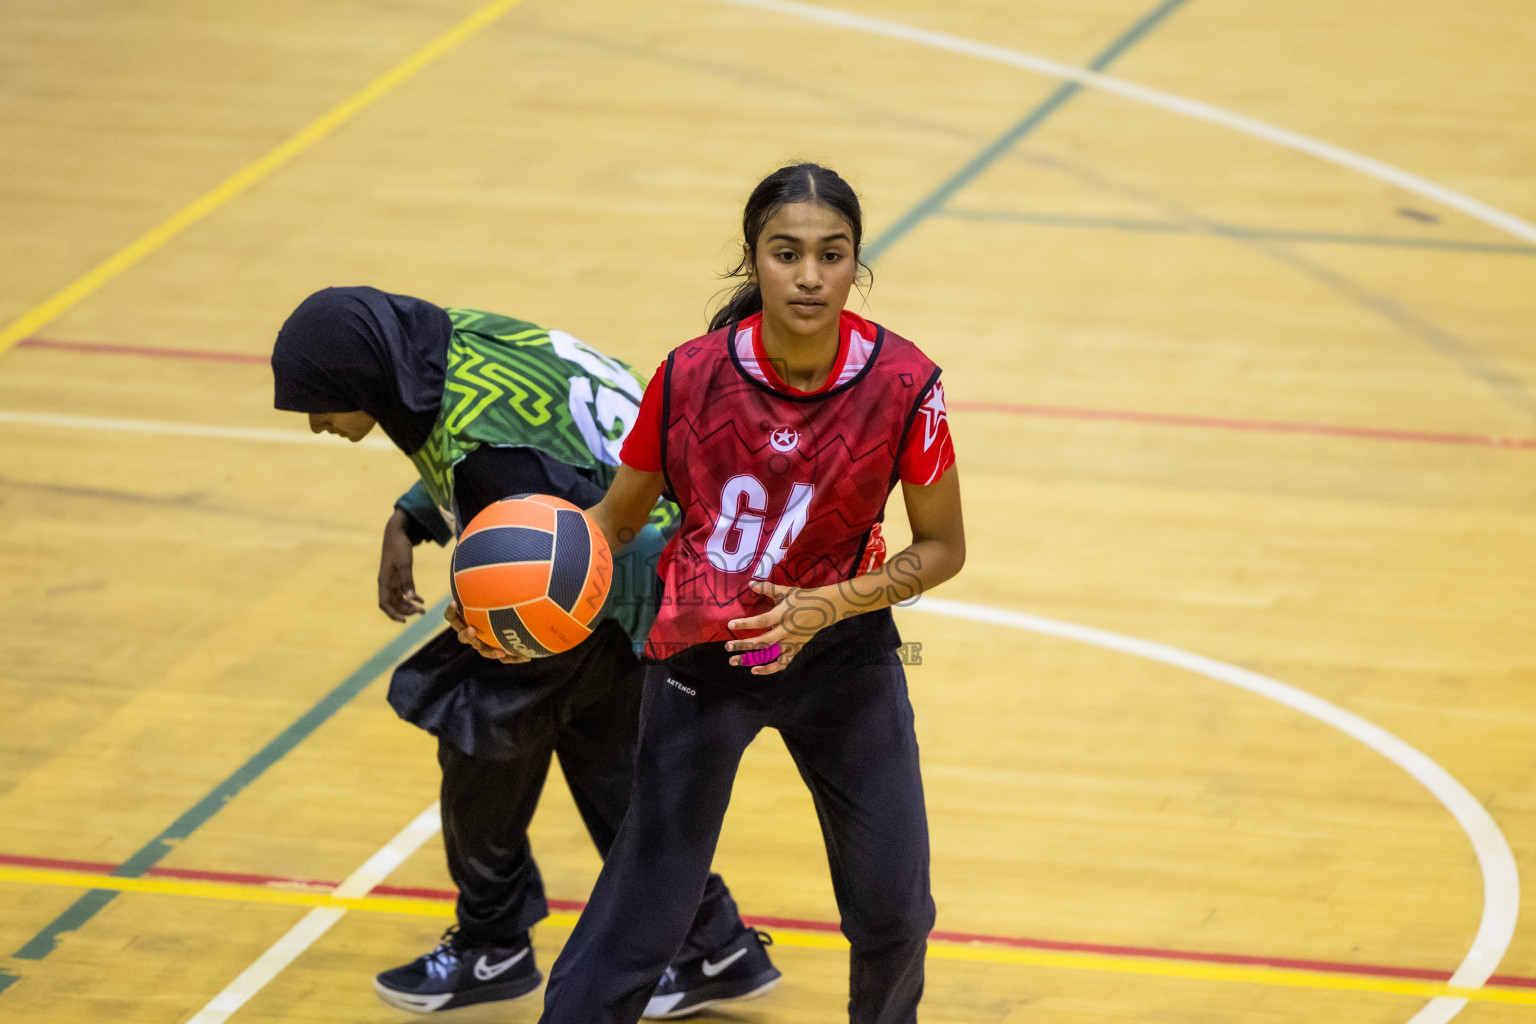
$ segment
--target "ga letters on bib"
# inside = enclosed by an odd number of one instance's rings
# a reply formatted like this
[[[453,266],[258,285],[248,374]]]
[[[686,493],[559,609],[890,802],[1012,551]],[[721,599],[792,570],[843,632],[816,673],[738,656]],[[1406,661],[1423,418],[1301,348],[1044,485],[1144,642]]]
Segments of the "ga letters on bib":
[[[664,583],[662,604],[647,641],[646,656],[664,660],[695,644],[736,639],[727,622],[766,611],[775,602],[749,588],[754,581],[817,588],[878,568],[885,554],[880,528],[885,502],[898,479],[921,485],[936,482],[954,461],[939,368],[912,343],[845,310],[838,357],[822,390],[806,393],[785,386],[764,356],[758,336],[758,315],[675,348],[648,386],[636,423],[623,448],[623,461],[639,470],[663,473],[667,492],[682,508],[683,518],[658,567]]]

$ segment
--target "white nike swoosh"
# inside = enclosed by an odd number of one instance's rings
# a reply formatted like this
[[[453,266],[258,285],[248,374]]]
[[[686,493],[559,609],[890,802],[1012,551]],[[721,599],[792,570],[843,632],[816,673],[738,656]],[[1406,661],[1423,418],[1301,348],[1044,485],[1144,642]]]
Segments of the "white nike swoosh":
[[[712,978],[716,976],[748,952],[744,947],[717,963],[712,964],[707,958],[702,961],[701,967],[705,976]]]
[[[490,964],[485,956],[480,957],[474,966],[473,973],[478,980],[486,981],[494,979],[527,956],[531,950],[530,946],[509,959],[495,964]]]

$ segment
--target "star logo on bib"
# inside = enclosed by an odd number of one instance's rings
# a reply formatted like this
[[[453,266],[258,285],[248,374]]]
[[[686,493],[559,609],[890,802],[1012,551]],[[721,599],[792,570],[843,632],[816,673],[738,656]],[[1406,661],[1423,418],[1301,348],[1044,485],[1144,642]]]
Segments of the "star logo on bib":
[[[938,434],[940,426],[947,420],[947,412],[944,401],[943,386],[941,382],[935,382],[928,397],[918,409],[923,417],[924,437],[924,452],[931,447]]]
[[[798,432],[791,427],[781,427],[770,432],[769,440],[773,449],[780,453],[789,453],[797,447],[799,438]]]

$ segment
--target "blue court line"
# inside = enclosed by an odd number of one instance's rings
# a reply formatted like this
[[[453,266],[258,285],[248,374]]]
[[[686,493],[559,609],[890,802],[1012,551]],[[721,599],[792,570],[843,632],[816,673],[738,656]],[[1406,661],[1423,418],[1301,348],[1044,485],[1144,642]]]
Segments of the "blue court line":
[[[1533,256],[1536,252],[1536,245],[1465,240],[1293,230],[1245,226],[1213,221],[1185,222],[1122,217],[1102,217],[1017,211],[958,208],[945,208],[936,214],[942,217],[980,222],[1013,223],[1037,226],[1075,227],[1126,232],[1202,235],[1245,240],[1267,240]]]
[[[865,263],[872,264],[885,252],[911,232],[918,224],[941,211],[950,198],[973,181],[1020,140],[1029,134],[1084,88],[1080,83],[1068,82],[1060,85],[1043,101],[953,175],[907,211],[882,233],[864,246],[863,258]],[[1165,0],[1118,37],[1086,65],[1088,70],[1103,71],[1126,51],[1157,27],[1187,0]]]
[[[250,784],[300,744],[410,650],[442,626],[440,618],[448,600],[446,596],[389,642],[255,755],[112,872],[113,877],[139,878],[168,854],[177,843],[189,837]],[[11,956],[18,960],[41,960],[56,948],[61,934],[77,930],[90,920],[118,894],[114,890],[92,889],[87,892]],[[0,967],[0,994],[21,978],[19,974]]]

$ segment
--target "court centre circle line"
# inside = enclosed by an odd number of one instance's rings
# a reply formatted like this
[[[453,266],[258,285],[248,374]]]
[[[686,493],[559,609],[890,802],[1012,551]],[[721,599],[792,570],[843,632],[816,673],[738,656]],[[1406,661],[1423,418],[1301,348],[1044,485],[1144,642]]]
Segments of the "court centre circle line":
[[[1483,878],[1484,900],[1480,925],[1468,952],[1449,980],[1452,987],[1479,989],[1495,971],[1512,942],[1519,909],[1519,871],[1510,846],[1491,815],[1463,785],[1428,756],[1374,723],[1308,692],[1252,671],[1167,645],[1083,625],[1019,612],[925,596],[908,606],[908,610],[1017,629],[1084,643],[1180,668],[1237,687],[1310,716],[1345,733],[1390,760],[1426,788],[1452,815],[1470,840]],[[1467,1004],[1464,998],[1436,997],[1408,1024],[1445,1024]]]
[[[1431,791],[1462,825],[1473,844],[1484,878],[1485,900],[1484,917],[1471,951],[1441,990],[1463,988],[1476,1000],[1510,943],[1518,910],[1518,875],[1509,846],[1491,817],[1465,788],[1430,758],[1380,727],[1307,692],[1253,672],[1163,644],[1040,616],[926,597],[909,610],[1004,626],[1086,643],[1182,668],[1263,696],[1336,727],[1391,760]],[[187,1023],[221,1024],[295,960],[345,914],[347,907],[323,906],[312,910]],[[439,830],[437,804],[432,805],[327,896],[357,903]],[[1467,997],[1437,995],[1409,1024],[1444,1024],[1468,1004]],[[1223,968],[1225,980],[1317,985],[1317,979],[1278,980],[1267,973]],[[991,951],[990,956],[1050,967],[1049,954]],[[1092,957],[1093,964],[1063,961],[1055,966],[1084,966],[1090,969],[1129,970]],[[946,949],[936,955],[975,960],[974,950]],[[1324,987],[1360,988],[1364,983],[1325,979]],[[1426,993],[1439,986],[1397,986],[1401,994]],[[400,905],[402,912],[421,913],[411,900]]]
[[[1306,692],[1249,671],[1165,645],[1042,617],[925,597],[914,609],[1007,626],[1085,642],[1175,665],[1254,692],[1330,724],[1389,758],[1428,788],[1453,815],[1471,840],[1484,880],[1484,913],[1471,949],[1449,982],[1453,987],[1478,988],[1491,976],[1512,940],[1518,909],[1518,872],[1507,842],[1487,812],[1457,780],[1425,755],[1374,724]],[[68,427],[130,433],[169,434],[221,439],[294,443],[337,443],[318,435],[283,431],[19,413],[0,412],[0,421],[24,425]],[[1446,1024],[1465,1004],[1465,999],[1437,998],[1409,1024]],[[327,922],[278,966],[278,971],[329,928]],[[378,438],[366,438],[363,446],[393,449],[393,445]]]
[[[1179,115],[1214,124],[1344,167],[1456,210],[1526,242],[1536,243],[1536,225],[1495,207],[1401,168],[1295,131],[1286,129],[1206,103],[1021,51],[858,14],[786,0],[714,0],[900,40],[1066,80]]]

